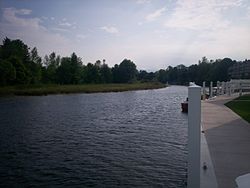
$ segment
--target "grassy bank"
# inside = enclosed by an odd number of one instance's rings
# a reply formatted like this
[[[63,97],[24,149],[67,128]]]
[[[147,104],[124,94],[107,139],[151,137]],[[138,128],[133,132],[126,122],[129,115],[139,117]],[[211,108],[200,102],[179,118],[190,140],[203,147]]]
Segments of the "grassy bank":
[[[228,107],[243,118],[244,119],[250,123],[250,95],[246,95],[239,97],[225,104]]]
[[[135,83],[131,84],[95,84],[73,85],[41,85],[19,86],[14,86],[0,87],[0,94],[1,96],[6,95],[39,95],[58,94],[81,93],[87,93],[108,92],[117,92],[135,90],[155,89],[162,88],[166,86],[165,84],[157,83]]]

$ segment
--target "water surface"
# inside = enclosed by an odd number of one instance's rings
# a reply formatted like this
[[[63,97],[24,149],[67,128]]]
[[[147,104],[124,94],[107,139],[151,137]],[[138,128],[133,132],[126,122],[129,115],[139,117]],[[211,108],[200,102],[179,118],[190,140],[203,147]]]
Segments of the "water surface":
[[[173,86],[163,89],[114,93],[57,95],[26,97],[14,97],[0,98],[0,187],[182,187],[185,180],[187,155],[187,115],[181,113],[180,104],[187,96],[187,87]]]

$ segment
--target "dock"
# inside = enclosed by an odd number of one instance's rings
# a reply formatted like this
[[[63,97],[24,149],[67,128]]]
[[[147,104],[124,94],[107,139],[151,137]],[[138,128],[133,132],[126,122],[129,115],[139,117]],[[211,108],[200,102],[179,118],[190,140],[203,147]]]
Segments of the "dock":
[[[229,96],[222,95],[210,100],[203,101],[201,105],[201,124],[203,132],[201,138],[201,163],[205,161],[208,167],[204,176],[204,171],[205,170],[201,169],[201,187],[210,187],[210,185],[214,185],[212,187],[225,188],[233,188],[237,187],[235,180],[237,177],[245,174],[250,173],[250,124],[224,105],[227,102],[238,96],[239,95]]]

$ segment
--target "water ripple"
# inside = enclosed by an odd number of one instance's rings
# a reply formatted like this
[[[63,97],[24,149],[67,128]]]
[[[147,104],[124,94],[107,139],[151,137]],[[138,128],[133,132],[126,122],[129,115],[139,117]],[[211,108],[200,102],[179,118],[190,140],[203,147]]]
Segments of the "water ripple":
[[[187,143],[187,115],[180,113],[180,102],[186,98],[187,88],[176,86],[157,90],[137,91],[117,93],[62,95],[31,97],[18,97],[0,98],[0,167],[0,187],[183,187],[183,183],[186,179]]]

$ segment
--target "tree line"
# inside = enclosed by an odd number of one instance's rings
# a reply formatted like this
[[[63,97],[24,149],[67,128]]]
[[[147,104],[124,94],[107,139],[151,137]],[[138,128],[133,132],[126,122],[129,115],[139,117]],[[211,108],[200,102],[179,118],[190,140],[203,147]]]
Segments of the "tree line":
[[[188,67],[182,64],[178,65],[175,67],[169,66],[164,70],[162,69],[157,72],[157,77],[160,82],[167,82],[173,84],[177,84],[186,85],[190,82],[194,82],[199,85],[202,85],[203,80],[204,81],[208,82],[213,81],[214,83],[217,81],[228,81],[232,78],[228,71],[229,67],[233,66],[234,64],[241,63],[240,61],[233,60],[229,58],[218,59],[214,60],[209,60],[205,57],[202,57],[202,59],[198,61],[198,64],[194,64]],[[250,61],[246,59],[242,62],[244,63],[245,62]]]
[[[174,67],[170,66],[155,72],[148,72],[144,70],[138,71],[134,62],[128,59],[124,59],[120,64],[116,64],[110,68],[105,60],[98,60],[94,63],[83,64],[82,59],[73,53],[68,57],[62,57],[53,52],[42,59],[38,54],[37,48],[30,49],[21,39],[13,40],[6,37],[0,47],[0,86],[13,85],[46,84],[73,84],[118,83],[130,83],[138,81],[143,82],[160,82],[164,83],[185,85],[192,81],[193,81],[200,85],[203,81],[226,81],[230,79],[228,72],[229,67],[238,62],[229,58],[210,60],[204,57],[196,64],[187,67],[181,64]]]
[[[5,38],[2,45],[0,47],[0,85],[13,85],[26,84],[24,85],[33,84],[78,84],[101,83],[128,83],[136,81],[136,77],[137,71],[136,66],[130,59],[124,59],[119,65],[117,64],[111,68],[104,61],[97,60],[94,64],[90,63],[86,65],[83,64],[81,58],[74,53],[72,53],[70,57],[62,57],[53,52],[42,59],[39,55],[36,47],[30,50],[30,48],[20,40],[10,40],[9,38]]]

